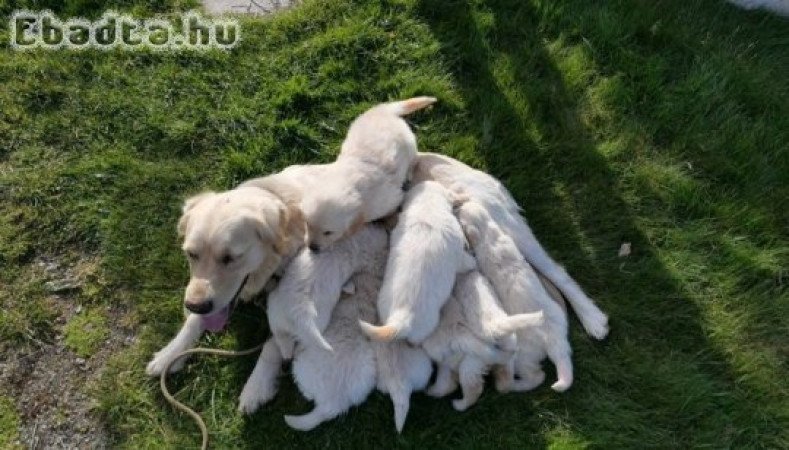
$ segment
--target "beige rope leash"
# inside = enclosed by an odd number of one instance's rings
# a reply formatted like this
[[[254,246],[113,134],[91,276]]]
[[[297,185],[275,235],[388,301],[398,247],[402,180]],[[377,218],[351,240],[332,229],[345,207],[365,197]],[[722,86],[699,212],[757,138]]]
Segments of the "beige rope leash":
[[[197,424],[201,431],[202,437],[202,442],[201,449],[206,450],[208,447],[208,430],[203,420],[199,414],[192,409],[177,400],[168,390],[166,384],[166,378],[171,366],[177,361],[184,357],[193,354],[205,354],[218,356],[231,357],[246,356],[262,349],[263,342],[252,348],[240,351],[236,351],[205,348],[195,348],[184,351],[166,365],[160,376],[160,385],[162,393],[167,401],[176,408],[192,417]]]

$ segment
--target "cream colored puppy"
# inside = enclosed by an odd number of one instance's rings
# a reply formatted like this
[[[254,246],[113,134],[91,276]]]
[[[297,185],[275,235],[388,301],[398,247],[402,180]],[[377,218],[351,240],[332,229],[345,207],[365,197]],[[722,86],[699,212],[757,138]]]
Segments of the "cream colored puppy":
[[[383,322],[383,326],[376,326],[364,321],[360,323],[365,332],[376,341],[390,341],[396,339],[406,339],[413,344],[419,344],[434,330],[439,320],[439,312],[451,293],[457,274],[472,270],[476,266],[473,257],[464,250],[465,239],[459,224],[452,211],[455,196],[435,182],[425,182],[415,186],[408,192],[396,226],[392,232],[390,250],[384,281],[378,300],[379,319]]]
[[[277,287],[269,296],[267,303],[267,310],[270,329],[284,358],[288,359],[292,356],[295,342],[299,341],[304,347],[315,347],[324,351],[334,351],[322,334],[329,324],[332,312],[340,297],[343,286],[353,274],[362,269],[386,249],[388,240],[386,231],[380,226],[371,224],[364,227],[359,232],[337,244],[327,251],[318,254],[304,248],[293,260],[287,268]]]
[[[315,408],[310,412],[301,416],[285,415],[285,421],[292,428],[305,431],[313,429],[321,423],[344,413],[351,407],[362,403],[376,385],[376,357],[371,344],[357,326],[358,320],[363,319],[370,320],[375,317],[375,299],[381,282],[380,275],[362,272],[352,277],[355,292],[348,297],[340,300],[332,313],[330,322],[324,333],[327,342],[335,350],[331,354],[318,347],[299,343],[296,347],[293,363],[293,376],[303,395],[315,403]]]
[[[416,137],[402,117],[437,101],[431,97],[415,97],[407,100],[377,105],[359,116],[351,125],[336,162],[326,165],[327,174],[321,178],[319,186],[305,194],[301,205],[308,227],[308,244],[315,252],[324,249],[346,236],[353,234],[361,225],[385,217],[397,209],[403,198],[403,187],[417,154]]]
[[[546,318],[541,327],[524,328],[518,331],[518,350],[514,363],[514,374],[519,377],[519,381],[514,380],[511,373],[505,371],[497,373],[497,387],[501,390],[529,390],[541,384],[545,377],[540,365],[546,354],[557,367],[558,380],[552,385],[553,389],[560,392],[569,388],[574,380],[570,346],[567,334],[568,323],[566,315],[559,304],[553,300],[530,265],[524,260],[515,243],[496,223],[493,218],[481,204],[469,200],[458,209],[457,214],[477,259],[480,270],[490,279],[507,313],[512,314],[542,312]]]
[[[541,274],[557,287],[567,299],[574,309],[587,332],[596,339],[603,339],[608,333],[608,318],[583,291],[579,285],[568,275],[564,268],[554,261],[540,244],[520,213],[520,209],[504,186],[493,177],[447,156],[430,153],[420,153],[417,158],[412,179],[413,184],[426,180],[433,180],[483,205],[503,231],[512,238],[523,257]]]
[[[375,351],[378,374],[377,387],[381,392],[389,394],[394,406],[394,416],[397,433],[402,432],[410,407],[410,397],[412,392],[424,389],[427,385],[432,374],[432,365],[429,357],[422,348],[414,347],[403,341],[381,342],[373,342],[372,344]]]
[[[434,396],[444,396],[455,390],[459,378],[464,397],[453,402],[453,407],[460,412],[475,404],[484,389],[484,376],[493,365],[504,365],[509,363],[516,349],[515,331],[541,326],[543,319],[542,313],[507,315],[500,305],[492,287],[478,271],[473,271],[458,277],[452,296],[442,310],[442,315],[438,327],[423,343],[423,347],[439,367],[435,383],[427,392]]]
[[[156,376],[180,353],[192,347],[205,330],[218,331],[227,323],[235,298],[250,299],[260,291],[283,260],[290,258],[303,244],[305,229],[301,213],[297,206],[304,178],[318,169],[306,165],[284,174],[278,174],[248,182],[235,189],[219,193],[209,192],[197,195],[186,201],[177,227],[179,235],[183,237],[183,250],[189,262],[190,280],[185,291],[184,306],[189,312],[181,330],[170,343],[154,355],[146,370],[149,375]],[[184,357],[170,368],[174,372],[183,366]]]

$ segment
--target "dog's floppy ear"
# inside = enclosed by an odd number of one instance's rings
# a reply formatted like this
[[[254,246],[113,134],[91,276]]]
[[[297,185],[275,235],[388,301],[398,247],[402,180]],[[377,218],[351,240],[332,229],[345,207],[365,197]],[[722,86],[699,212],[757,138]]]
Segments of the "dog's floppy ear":
[[[255,217],[251,218],[254,220],[256,232],[261,241],[270,243],[274,248],[275,252],[280,255],[284,255],[288,252],[289,244],[292,239],[298,239],[303,240],[304,230],[304,219],[299,209],[295,206],[283,203],[278,199],[266,198],[262,203]]]
[[[279,228],[279,233],[273,244],[277,253],[284,256],[288,251],[291,240],[303,241],[305,233],[305,223],[303,215],[299,207],[293,204],[285,204],[280,207]]]
[[[177,233],[181,238],[185,235],[190,215],[190,213],[194,208],[198,204],[209,197],[215,195],[215,192],[204,192],[191,197],[186,200],[182,208],[182,214],[177,225]]]

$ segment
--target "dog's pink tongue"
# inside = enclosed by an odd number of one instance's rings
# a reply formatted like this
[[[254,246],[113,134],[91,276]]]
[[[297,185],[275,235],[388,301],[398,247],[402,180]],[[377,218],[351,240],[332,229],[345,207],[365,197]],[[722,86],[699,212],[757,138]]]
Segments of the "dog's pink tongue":
[[[229,306],[227,306],[221,310],[209,315],[202,316],[202,323],[204,328],[209,331],[213,332],[217,332],[223,330],[228,320],[229,310]]]

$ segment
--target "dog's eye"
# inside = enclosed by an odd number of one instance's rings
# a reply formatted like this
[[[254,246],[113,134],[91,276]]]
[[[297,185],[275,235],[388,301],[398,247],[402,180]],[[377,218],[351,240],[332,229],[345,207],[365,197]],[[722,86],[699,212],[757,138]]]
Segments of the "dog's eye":
[[[224,255],[221,259],[221,263],[224,265],[228,265],[234,261],[234,258],[230,255]]]
[[[323,234],[324,236],[328,236],[332,235],[332,231],[324,231]]]
[[[188,259],[193,261],[197,261],[199,259],[199,255],[196,253],[192,251],[187,251],[186,254]]]

